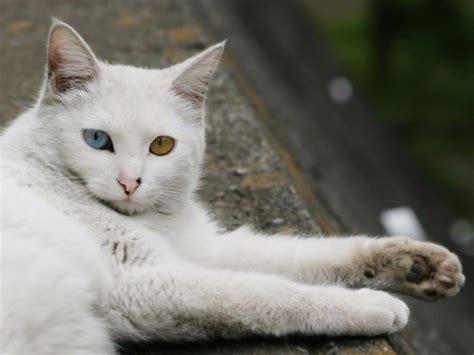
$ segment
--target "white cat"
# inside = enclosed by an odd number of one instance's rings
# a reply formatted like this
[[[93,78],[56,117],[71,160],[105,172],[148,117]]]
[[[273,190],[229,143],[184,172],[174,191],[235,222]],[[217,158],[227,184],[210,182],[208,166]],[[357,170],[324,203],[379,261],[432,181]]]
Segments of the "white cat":
[[[248,334],[281,335],[292,333],[334,335],[372,335],[397,332],[407,324],[409,310],[403,302],[381,290],[397,292],[429,300],[454,296],[465,282],[458,257],[441,246],[400,237],[375,239],[366,237],[327,238],[301,238],[290,236],[261,236],[244,227],[222,235],[197,201],[194,192],[198,183],[205,145],[203,114],[206,89],[224,48],[224,43],[220,43],[181,63],[163,70],[153,70],[105,63],[98,60],[80,36],[68,25],[55,20],[49,35],[47,75],[36,105],[18,118],[5,130],[1,138],[2,235],[1,354],[109,354],[114,352],[113,341],[127,339],[200,340],[218,337],[233,338]]]

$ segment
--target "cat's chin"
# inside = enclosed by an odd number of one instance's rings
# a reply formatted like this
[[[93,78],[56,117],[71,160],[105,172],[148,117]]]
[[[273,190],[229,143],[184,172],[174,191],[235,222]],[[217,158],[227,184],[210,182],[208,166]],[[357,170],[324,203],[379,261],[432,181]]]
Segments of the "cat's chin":
[[[129,200],[125,200],[123,201],[103,201],[103,202],[116,211],[122,214],[129,215],[134,215],[142,213],[146,211],[147,209],[146,207],[138,203]]]

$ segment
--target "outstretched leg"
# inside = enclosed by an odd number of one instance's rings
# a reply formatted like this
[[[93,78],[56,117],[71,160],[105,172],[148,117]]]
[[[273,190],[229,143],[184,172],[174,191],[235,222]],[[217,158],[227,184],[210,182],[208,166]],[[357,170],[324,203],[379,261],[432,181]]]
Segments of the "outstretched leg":
[[[230,338],[251,334],[270,335],[281,335],[295,333],[333,335],[372,335],[395,332],[404,327],[408,318],[408,309],[403,302],[383,292],[366,289],[360,290],[351,290],[335,286],[312,286],[296,283],[278,276],[247,272],[237,272],[206,269],[180,260],[171,261],[167,260],[158,265],[140,268],[129,268],[121,272],[105,300],[104,308],[116,338],[159,339],[170,341],[177,340],[209,339],[217,337]]]
[[[341,284],[353,287],[368,287],[397,292],[428,300],[432,300],[442,297],[453,297],[465,283],[461,265],[457,256],[441,246],[431,243],[425,243],[402,237],[372,238],[363,236],[351,237],[302,237],[278,235],[272,236],[258,234],[245,227],[226,234],[218,234],[213,222],[201,216],[200,221],[201,228],[186,229],[171,241],[179,252],[187,258],[206,266],[243,271],[254,271],[282,275],[290,279],[312,284]]]

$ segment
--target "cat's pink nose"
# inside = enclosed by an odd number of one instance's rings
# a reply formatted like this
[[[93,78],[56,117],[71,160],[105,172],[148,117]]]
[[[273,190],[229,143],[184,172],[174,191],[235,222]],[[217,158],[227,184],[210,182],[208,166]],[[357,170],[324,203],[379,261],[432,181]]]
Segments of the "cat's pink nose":
[[[119,176],[120,177],[116,179],[119,184],[123,189],[126,195],[130,195],[134,193],[141,183],[141,178],[133,179],[126,178]]]

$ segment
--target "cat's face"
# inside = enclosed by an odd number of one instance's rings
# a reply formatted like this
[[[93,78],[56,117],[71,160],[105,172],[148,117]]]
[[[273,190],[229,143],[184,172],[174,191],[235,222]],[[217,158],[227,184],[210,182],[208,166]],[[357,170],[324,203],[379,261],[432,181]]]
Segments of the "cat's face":
[[[91,93],[80,100],[81,104],[66,105],[64,112],[59,113],[57,118],[62,127],[61,132],[63,159],[67,167],[83,178],[91,193],[120,210],[128,213],[148,210],[153,207],[165,213],[187,197],[195,185],[204,149],[203,121],[197,117],[186,117],[186,109],[180,99],[169,90],[169,86],[159,84],[168,81],[163,72],[126,67],[101,65],[101,78],[95,87],[91,88]],[[155,141],[165,141],[165,137],[169,141],[162,145],[164,154],[158,155],[152,152],[160,149]]]
[[[51,31],[49,45],[49,77],[44,94],[48,114],[47,123],[53,145],[56,140],[64,165],[82,179],[92,194],[123,213],[138,213],[152,209],[167,213],[180,206],[196,186],[205,146],[204,135],[203,111],[204,97],[208,83],[223,49],[223,45],[218,45],[184,62],[164,70],[151,70],[127,66],[109,65],[98,61],[84,42],[71,28],[62,23],[55,23]]]

